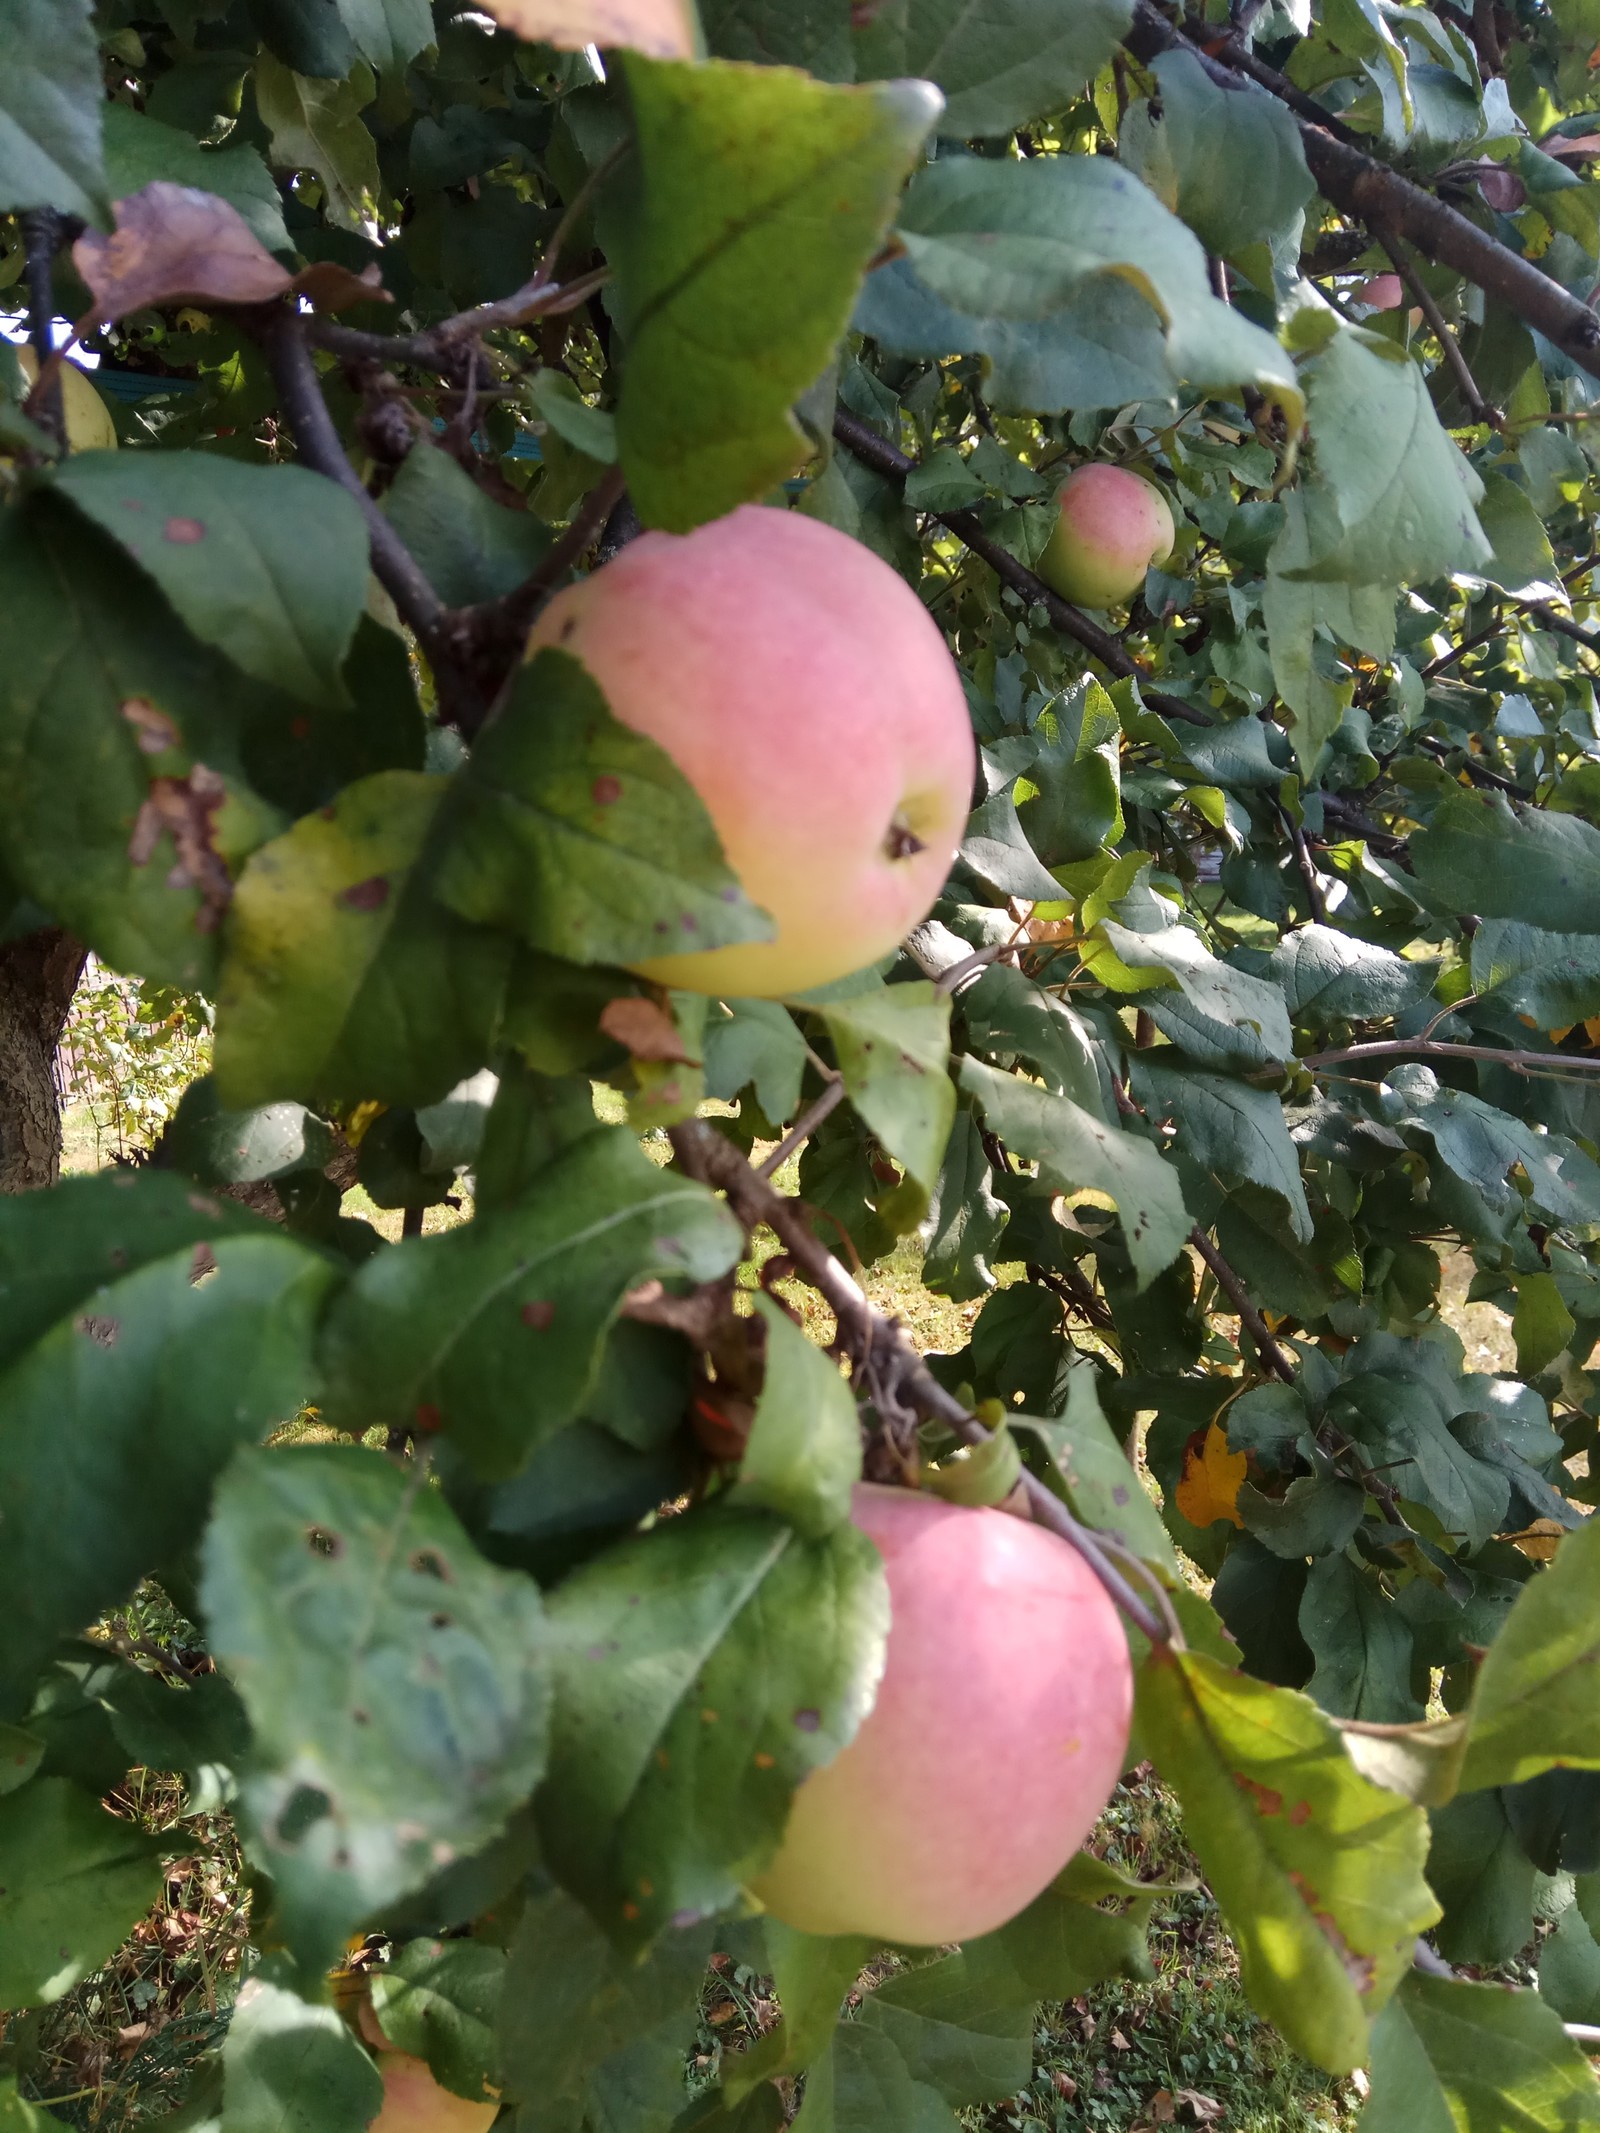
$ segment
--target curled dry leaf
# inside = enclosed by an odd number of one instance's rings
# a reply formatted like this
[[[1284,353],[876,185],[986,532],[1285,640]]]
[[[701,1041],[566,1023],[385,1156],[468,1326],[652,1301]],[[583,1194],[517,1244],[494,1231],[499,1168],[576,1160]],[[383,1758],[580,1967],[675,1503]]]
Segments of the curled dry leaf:
[[[579,50],[588,45],[631,48],[656,58],[689,58],[695,56],[696,42],[690,9],[685,0],[485,0],[488,12],[523,39],[546,42],[564,50]]]
[[[363,302],[391,300],[374,263],[358,274],[332,261],[315,262],[293,275],[264,248],[231,204],[206,191],[158,180],[114,203],[115,227],[110,236],[88,229],[73,247],[73,261],[94,299],[92,321],[107,324],[141,308],[185,302],[215,306],[265,303],[290,294],[304,297],[317,311],[332,312]]]
[[[245,304],[271,301],[288,290],[292,278],[261,244],[232,206],[211,193],[159,180],[114,203],[115,227],[110,235],[87,229],[73,247],[73,262],[94,299],[93,320],[106,324],[141,308],[185,301],[203,304]]]

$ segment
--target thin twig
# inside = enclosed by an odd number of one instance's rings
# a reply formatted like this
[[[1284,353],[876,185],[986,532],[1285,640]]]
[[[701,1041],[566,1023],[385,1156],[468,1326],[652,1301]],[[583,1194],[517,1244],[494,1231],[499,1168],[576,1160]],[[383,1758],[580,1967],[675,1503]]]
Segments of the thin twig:
[[[509,297],[443,321],[437,326],[412,335],[389,335],[348,327],[336,321],[314,317],[307,321],[308,335],[315,343],[344,360],[375,360],[456,374],[462,367],[467,349],[489,331],[508,326],[523,325],[577,308],[609,280],[609,269],[600,268],[559,287],[531,281]]]
[[[1148,675],[1117,638],[1101,628],[1055,592],[986,532],[976,511],[969,509],[927,514],[955,534],[1031,605],[1043,607],[1054,627],[1077,642],[1114,675],[1139,682],[1144,703],[1166,718],[1206,727],[1214,723],[1207,713],[1175,697],[1144,687]],[[917,463],[842,406],[835,411],[833,433],[838,442],[885,479],[902,486]]]
[[[1241,1278],[1201,1228],[1197,1224],[1191,1231],[1189,1239],[1238,1313],[1242,1325],[1250,1334],[1264,1362],[1283,1383],[1293,1384],[1297,1374],[1289,1354],[1272,1335]]]
[[[764,1180],[772,1178],[786,1161],[819,1127],[844,1098],[845,1088],[842,1077],[834,1074],[821,1094],[799,1117],[789,1131],[760,1165],[755,1167],[755,1175]]]
[[[1327,925],[1327,910],[1321,887],[1302,826],[1296,823],[1281,803],[1275,803],[1281,824],[1288,833],[1314,921],[1319,925]]]
[[[1425,681],[1444,671],[1467,654],[1497,636],[1504,634],[1505,625],[1498,608],[1489,623],[1470,637],[1463,640],[1419,670],[1419,678]]]
[[[685,1170],[727,1193],[728,1203],[747,1229],[763,1224],[776,1234],[797,1270],[825,1298],[839,1323],[841,1340],[864,1369],[875,1368],[919,1414],[937,1420],[969,1447],[988,1442],[992,1433],[939,1383],[899,1328],[871,1305],[857,1283],[813,1234],[797,1201],[779,1194],[751,1168],[734,1145],[703,1121],[692,1120],[668,1129]],[[1021,1480],[1032,1518],[1074,1547],[1130,1622],[1155,1644],[1165,1646],[1182,1641],[1163,1594],[1153,1605],[1137,1593],[1110,1556],[1126,1554],[1117,1543],[1081,1524],[1044,1483],[1025,1468]]]
[[[428,580],[352,467],[325,403],[301,316],[285,304],[258,313],[248,320],[263,349],[277,388],[280,405],[304,464],[337,483],[356,500],[366,522],[373,567],[400,614],[431,654],[445,609]]]
[[[933,982],[935,996],[953,995],[988,966],[1010,951],[1011,943],[995,943],[979,948],[943,970]]]
[[[1496,1048],[1419,1037],[1415,1039],[1390,1039],[1369,1041],[1301,1058],[1297,1063],[1312,1071],[1362,1059],[1415,1056],[1485,1061],[1522,1073],[1567,1069],[1600,1073],[1600,1056]]]
[[[1455,336],[1451,331],[1437,302],[1408,260],[1398,240],[1380,232],[1379,242],[1440,346],[1444,359],[1451,370],[1468,408],[1476,420],[1498,430],[1504,429],[1504,416],[1483,395]]]

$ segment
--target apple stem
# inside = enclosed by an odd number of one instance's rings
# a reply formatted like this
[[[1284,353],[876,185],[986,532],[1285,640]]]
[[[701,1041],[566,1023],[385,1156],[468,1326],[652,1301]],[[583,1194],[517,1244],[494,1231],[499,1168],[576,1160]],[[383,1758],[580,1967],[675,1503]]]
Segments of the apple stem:
[[[958,1399],[939,1384],[897,1324],[875,1309],[853,1278],[811,1232],[801,1201],[776,1192],[730,1141],[702,1121],[692,1119],[668,1129],[675,1152],[686,1173],[722,1190],[747,1232],[763,1224],[776,1234],[797,1271],[824,1297],[838,1320],[841,1342],[854,1361],[922,1416],[939,1421],[969,1447],[989,1442],[992,1432]],[[1153,1570],[1112,1537],[1084,1526],[1038,1477],[1024,1467],[1021,1482],[1033,1520],[1066,1541],[1083,1558],[1127,1620],[1157,1647],[1181,1647],[1184,1640],[1169,1598]],[[1135,1590],[1125,1570],[1145,1583],[1150,1598]]]

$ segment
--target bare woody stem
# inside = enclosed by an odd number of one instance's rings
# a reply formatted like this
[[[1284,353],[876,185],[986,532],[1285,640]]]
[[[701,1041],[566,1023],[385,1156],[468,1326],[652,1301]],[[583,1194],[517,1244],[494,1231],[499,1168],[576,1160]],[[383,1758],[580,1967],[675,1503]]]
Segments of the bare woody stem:
[[[1498,1048],[1422,1038],[1369,1041],[1302,1058],[1296,1063],[1313,1071],[1349,1062],[1371,1059],[1417,1056],[1481,1061],[1496,1064],[1520,1073],[1574,1071],[1581,1073],[1600,1073],[1600,1057],[1576,1054]]]
[[[1139,680],[1145,704],[1167,718],[1207,727],[1214,722],[1204,711],[1173,696],[1144,687],[1146,673],[1119,640],[1068,603],[986,532],[976,510],[929,513],[991,567],[1002,581],[1031,604],[1044,608],[1053,626],[1076,641],[1116,677]],[[845,408],[835,412],[833,429],[836,440],[877,473],[901,487],[918,463]]]
[[[1504,428],[1504,416],[1485,399],[1455,336],[1451,331],[1437,302],[1409,261],[1398,241],[1382,235],[1380,242],[1406,289],[1423,315],[1474,419],[1498,430]]]
[[[687,1172],[726,1193],[729,1204],[747,1231],[763,1224],[777,1235],[794,1267],[825,1298],[839,1323],[841,1342],[858,1362],[872,1362],[913,1410],[945,1426],[962,1442],[973,1447],[989,1441],[991,1433],[954,1395],[941,1386],[897,1326],[872,1306],[856,1282],[812,1233],[799,1202],[780,1194],[752,1169],[732,1143],[702,1121],[692,1120],[669,1129],[675,1151]],[[1022,1482],[1033,1521],[1056,1533],[1077,1551],[1130,1622],[1155,1644],[1165,1646],[1180,1641],[1177,1625],[1135,1590],[1110,1557],[1115,1545],[1083,1525],[1038,1478],[1024,1469]]]
[[[1285,1384],[1294,1383],[1297,1374],[1289,1354],[1274,1338],[1241,1278],[1198,1224],[1190,1231],[1190,1241],[1231,1303],[1267,1367]]]

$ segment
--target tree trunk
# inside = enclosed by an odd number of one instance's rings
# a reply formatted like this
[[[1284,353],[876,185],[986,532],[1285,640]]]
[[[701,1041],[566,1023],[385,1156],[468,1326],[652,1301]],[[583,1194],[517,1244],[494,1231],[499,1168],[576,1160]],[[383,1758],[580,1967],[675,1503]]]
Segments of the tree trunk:
[[[45,929],[0,945],[0,1192],[13,1193],[53,1185],[59,1177],[61,1151],[61,1116],[54,1075],[54,1059],[86,954],[75,938],[57,929]]]

